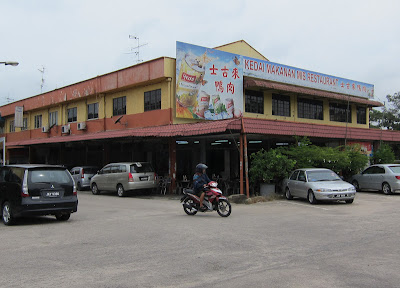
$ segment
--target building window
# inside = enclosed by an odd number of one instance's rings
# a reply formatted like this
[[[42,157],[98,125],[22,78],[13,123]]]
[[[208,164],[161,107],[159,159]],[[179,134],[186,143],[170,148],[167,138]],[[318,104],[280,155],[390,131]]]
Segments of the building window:
[[[75,107],[73,108],[67,109],[68,119],[68,123],[75,122],[77,121],[77,107]]]
[[[126,114],[126,96],[122,96],[124,97],[114,98],[113,101],[113,116],[123,115]]]
[[[23,118],[23,126],[21,127],[21,131],[27,130],[28,128],[28,118]]]
[[[50,112],[49,115],[49,126],[52,127],[54,125],[58,125],[58,111],[53,111],[55,112]]]
[[[290,96],[275,94],[273,94],[272,97],[272,115],[283,116],[290,117]]]
[[[34,118],[34,127],[35,129],[43,127],[42,126],[42,115],[36,115]]]
[[[312,119],[323,120],[323,101],[314,100],[308,99],[303,99],[299,98],[297,103],[298,109],[298,117],[301,118]]]
[[[366,108],[364,107],[357,107],[357,124],[366,124]]]
[[[264,96],[262,91],[246,90],[245,91],[245,112],[261,114],[264,114]]]
[[[149,111],[154,110],[161,109],[161,89],[156,89],[158,90],[155,90],[144,92],[144,111]]]
[[[11,120],[10,123],[9,131],[11,132],[15,132],[14,120]]]
[[[352,122],[351,115],[351,105],[335,103],[330,103],[329,107],[330,111],[330,121],[351,123]]]
[[[88,120],[93,119],[97,119],[98,117],[98,103],[91,103],[93,104],[88,104]]]

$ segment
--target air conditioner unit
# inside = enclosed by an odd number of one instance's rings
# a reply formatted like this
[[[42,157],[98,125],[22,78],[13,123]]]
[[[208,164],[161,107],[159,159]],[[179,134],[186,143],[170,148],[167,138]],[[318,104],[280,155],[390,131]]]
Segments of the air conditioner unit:
[[[49,126],[42,126],[42,132],[44,133],[48,133],[49,131]]]
[[[85,130],[86,128],[86,122],[81,122],[77,124],[77,130]]]
[[[61,131],[63,134],[67,134],[70,133],[70,125],[64,125],[60,128],[62,128]]]

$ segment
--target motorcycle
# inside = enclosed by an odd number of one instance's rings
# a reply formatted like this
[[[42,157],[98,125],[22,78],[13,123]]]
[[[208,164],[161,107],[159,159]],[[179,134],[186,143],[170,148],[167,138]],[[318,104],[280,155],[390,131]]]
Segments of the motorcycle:
[[[185,213],[189,215],[195,215],[198,211],[203,212],[211,212],[216,210],[218,214],[222,217],[228,217],[231,213],[232,210],[231,205],[226,197],[222,195],[222,191],[218,187],[217,182],[211,181],[206,186],[205,197],[203,203],[204,209],[200,210],[200,198],[196,195],[195,195],[193,190],[189,189],[184,189],[182,194],[184,194],[181,200]]]

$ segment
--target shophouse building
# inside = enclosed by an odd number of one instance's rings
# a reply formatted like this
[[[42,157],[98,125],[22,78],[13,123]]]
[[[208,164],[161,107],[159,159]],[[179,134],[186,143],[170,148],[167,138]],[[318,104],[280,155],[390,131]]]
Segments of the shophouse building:
[[[71,167],[77,165],[95,165],[99,167],[111,162],[124,161],[148,161],[153,164],[158,174],[172,177],[172,187],[185,175],[190,179],[196,163],[205,162],[210,166],[209,173],[230,181],[243,180],[244,156],[263,148],[267,149],[292,143],[295,135],[309,137],[314,144],[336,146],[351,143],[360,143],[370,155],[379,142],[400,142],[400,132],[369,129],[369,110],[383,105],[373,99],[373,85],[312,72],[271,62],[243,40],[233,43],[210,49],[177,42],[177,58],[162,57],[116,71],[12,103],[0,107],[2,120],[1,135],[5,141],[6,163],[37,163],[62,164]],[[216,58],[231,60],[231,64],[213,64]],[[197,67],[191,66],[190,52],[196,62]],[[214,93],[204,92],[205,87],[215,89]],[[191,68],[198,76],[188,75]],[[220,79],[210,78],[218,74]]]

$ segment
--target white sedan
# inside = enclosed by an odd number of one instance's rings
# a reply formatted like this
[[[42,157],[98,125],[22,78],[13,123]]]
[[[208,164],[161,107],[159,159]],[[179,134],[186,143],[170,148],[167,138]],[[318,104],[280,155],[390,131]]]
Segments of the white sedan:
[[[344,181],[334,172],[328,169],[320,168],[309,168],[307,169],[298,169],[292,172],[289,178],[284,180],[285,194],[286,199],[290,200],[296,197],[307,199],[310,204],[315,204],[319,201],[344,201],[347,203],[353,203],[357,189],[349,183]]]

